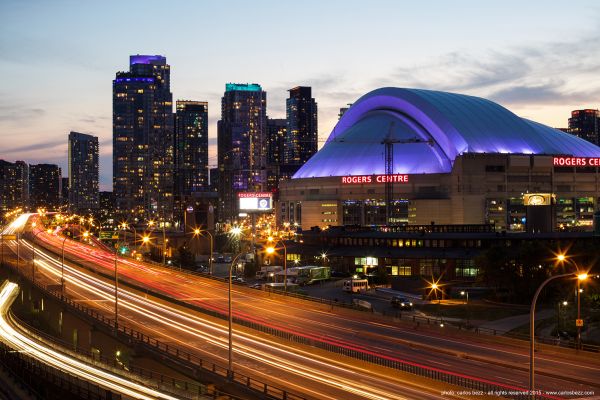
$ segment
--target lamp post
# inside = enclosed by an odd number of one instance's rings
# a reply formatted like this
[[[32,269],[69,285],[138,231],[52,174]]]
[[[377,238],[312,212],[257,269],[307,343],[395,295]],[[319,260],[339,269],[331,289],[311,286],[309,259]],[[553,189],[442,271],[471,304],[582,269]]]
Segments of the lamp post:
[[[435,283],[431,283],[430,288],[435,292],[436,298],[438,301],[438,305],[441,304],[441,301],[438,295],[438,292],[439,288],[438,284],[434,282]]]
[[[287,249],[283,240],[279,239],[275,241],[275,244],[280,243],[281,243],[284,249],[284,293],[287,293]],[[267,253],[272,254],[276,250],[272,247],[268,247],[267,249]],[[268,237],[268,241],[270,242],[274,241],[273,237]]]
[[[65,243],[68,238],[66,235],[62,243],[62,247],[61,254],[62,252],[61,263],[61,291],[64,296],[64,285],[65,287],[64,270],[65,250]],[[89,236],[89,232],[85,231],[82,236],[86,238]],[[79,235],[72,237],[74,238],[79,236],[81,235]]]
[[[576,276],[578,282],[587,279],[587,273],[566,273],[564,274],[556,275],[548,278],[539,286],[534,295],[530,309],[530,349],[529,384],[530,395],[533,400],[535,398],[534,389],[535,388],[534,384],[535,352],[535,308],[538,297],[545,285],[551,281],[557,279]]]
[[[239,257],[243,255],[243,253],[238,253],[233,259],[229,267],[228,295],[228,358],[228,376],[231,380],[233,378],[232,359],[232,323],[233,319],[232,314],[232,274],[233,266],[236,264]]]
[[[469,295],[468,291],[462,291],[460,292],[461,296],[466,296],[465,307],[466,305],[467,323],[467,328],[470,324],[470,318],[468,310]]]
[[[32,243],[32,251],[33,249],[32,258],[32,284],[36,285],[35,284],[35,241],[37,236],[42,233],[46,231],[43,230],[38,231],[40,232],[34,233]],[[50,233],[51,231],[49,228],[47,233]],[[33,228],[34,227],[36,226],[32,224]]]
[[[206,233],[209,235],[210,241],[210,246],[209,267],[209,272],[212,276],[213,272],[212,268],[213,252],[213,246],[214,242],[213,235],[207,230],[202,230],[198,228],[194,228],[194,234],[197,238],[201,233]]]
[[[576,288],[577,310],[577,317],[576,326],[577,330],[576,339],[576,349],[580,350],[581,346],[581,330],[582,326],[579,323],[581,319],[581,294],[582,290],[580,286],[582,280],[588,277],[587,276],[583,279],[578,279]],[[569,262],[575,267],[576,271],[580,271],[580,269],[576,262],[564,254],[558,254],[556,258],[559,262]]]

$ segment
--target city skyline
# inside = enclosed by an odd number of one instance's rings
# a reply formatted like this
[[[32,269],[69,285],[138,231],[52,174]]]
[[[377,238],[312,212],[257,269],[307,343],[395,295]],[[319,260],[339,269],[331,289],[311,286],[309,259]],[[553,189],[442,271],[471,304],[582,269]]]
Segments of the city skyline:
[[[557,127],[566,127],[571,110],[600,107],[600,101],[594,93],[600,84],[593,74],[600,63],[596,56],[599,32],[593,23],[600,10],[593,2],[579,2],[577,7],[566,7],[559,3],[529,3],[505,2],[500,5],[482,5],[465,1],[457,5],[431,1],[429,7],[380,2],[358,12],[360,3],[354,2],[299,5],[268,3],[249,5],[241,3],[190,5],[179,2],[156,17],[135,3],[120,6],[121,14],[107,14],[112,7],[61,2],[55,4],[3,2],[2,46],[5,51],[0,64],[0,71],[6,79],[0,106],[0,158],[12,161],[58,164],[65,172],[67,164],[67,135],[71,130],[99,136],[100,145],[101,190],[111,189],[112,173],[111,83],[115,71],[122,70],[131,54],[163,54],[172,66],[172,99],[197,99],[209,102],[209,165],[216,165],[216,122],[220,116],[219,104],[226,82],[257,82],[269,94],[267,114],[270,118],[284,118],[287,89],[300,85],[312,86],[314,99],[319,103],[319,137],[322,144],[336,124],[338,110],[370,90],[385,86],[439,89],[486,97],[498,102],[521,116]],[[172,34],[148,31],[133,44],[121,39],[160,17],[177,27]],[[257,31],[259,45],[246,47],[240,45],[239,36],[258,19],[266,22]],[[200,32],[220,32],[217,38],[201,44],[207,48],[202,51],[191,32]],[[287,27],[291,16],[310,21],[309,28],[296,32]],[[143,18],[133,21],[125,16],[134,11]],[[274,52],[279,56],[272,62],[265,56]],[[119,30],[106,29],[112,26],[120,26]]]

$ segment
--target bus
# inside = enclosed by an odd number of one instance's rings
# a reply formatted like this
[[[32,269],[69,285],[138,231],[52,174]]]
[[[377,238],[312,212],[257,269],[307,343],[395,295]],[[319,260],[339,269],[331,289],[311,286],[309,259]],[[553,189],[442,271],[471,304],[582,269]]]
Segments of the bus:
[[[368,280],[366,279],[350,279],[352,280],[348,280],[344,281],[343,285],[343,289],[346,293],[347,292],[355,293],[368,290]]]

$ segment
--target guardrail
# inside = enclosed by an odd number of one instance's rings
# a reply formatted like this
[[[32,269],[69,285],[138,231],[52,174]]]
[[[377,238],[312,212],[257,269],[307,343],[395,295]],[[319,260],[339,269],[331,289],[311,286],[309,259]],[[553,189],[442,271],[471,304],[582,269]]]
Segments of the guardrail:
[[[205,360],[181,348],[164,343],[140,332],[118,324],[116,333],[123,339],[134,345],[140,346],[151,352],[158,352],[164,355],[174,356],[176,360],[186,363],[189,368],[195,371],[199,370],[214,374],[255,392],[263,398],[278,400],[306,400],[305,398],[278,387],[269,384],[249,376],[233,371],[229,371],[227,367]],[[115,332],[115,321],[94,310],[81,305],[57,292],[49,290],[38,282],[33,283],[30,276],[21,272],[13,264],[5,261],[5,265],[25,279],[31,284],[47,295],[53,297],[64,304],[75,314],[91,323],[103,325],[107,332]]]
[[[109,358],[93,354],[91,350],[87,350],[79,347],[73,348],[73,344],[62,340],[39,330],[29,325],[15,315],[11,313],[10,318],[17,324],[19,329],[24,330],[28,336],[32,337],[38,340],[42,340],[47,344],[59,351],[76,357],[87,363],[100,367],[105,370],[118,373],[127,376],[129,380],[134,380],[143,385],[148,386],[149,381],[155,389],[177,396],[196,400],[200,398],[209,399],[214,399],[224,396],[232,400],[239,400],[239,398],[230,394],[215,389],[211,386],[200,384],[179,379],[132,365],[127,365],[118,362],[116,358]]]
[[[34,396],[41,400],[57,400],[63,398],[73,398],[89,400],[121,400],[120,394],[115,393],[101,387],[49,366],[25,354],[14,350],[4,343],[0,341],[0,362],[24,383],[31,388]]]
[[[338,354],[420,376],[482,392],[494,394],[511,392],[511,398],[518,399],[531,399],[531,395],[526,389],[504,384],[423,365],[373,352],[357,345],[346,344],[334,339],[327,341],[320,337],[303,335],[278,328],[270,327],[233,315],[234,323],[287,340],[321,349]],[[194,359],[200,368],[207,369],[205,364],[197,357],[176,347],[160,342],[134,330],[129,330],[125,327],[119,327],[119,331],[137,341],[174,356],[178,359],[194,364]],[[138,290],[142,290],[157,297],[221,319],[228,318],[228,315],[215,310],[206,308],[170,298],[162,293],[156,292],[127,283],[127,285]],[[66,303],[83,312],[90,312],[102,322],[114,326],[114,320],[108,319],[93,310],[89,310],[78,303],[70,302],[66,299]],[[263,392],[277,399],[300,399],[292,396],[284,390],[267,390],[267,385],[261,383]],[[250,378],[233,374],[232,379],[237,382],[244,382],[248,388],[257,388]],[[226,378],[230,372],[225,368],[211,363],[210,371]],[[546,399],[556,399],[558,398],[538,393],[535,398]],[[58,295],[61,300],[66,298]]]

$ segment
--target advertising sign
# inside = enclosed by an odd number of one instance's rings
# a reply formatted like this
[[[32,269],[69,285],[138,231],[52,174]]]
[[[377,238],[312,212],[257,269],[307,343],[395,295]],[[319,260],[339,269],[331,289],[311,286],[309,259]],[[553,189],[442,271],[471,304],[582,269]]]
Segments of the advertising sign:
[[[525,193],[523,199],[524,205],[529,206],[546,206],[553,204],[552,198],[553,200],[553,195],[549,193]]]
[[[264,212],[271,211],[272,207],[272,193],[268,192],[238,192],[239,204],[239,210],[247,212]]]

